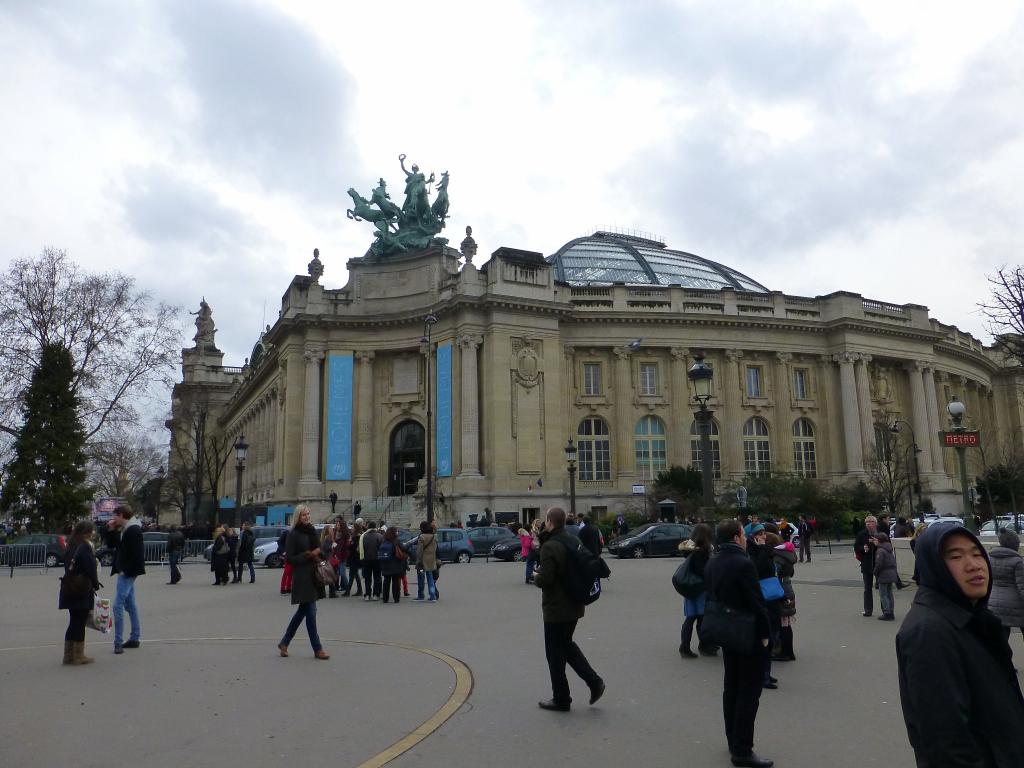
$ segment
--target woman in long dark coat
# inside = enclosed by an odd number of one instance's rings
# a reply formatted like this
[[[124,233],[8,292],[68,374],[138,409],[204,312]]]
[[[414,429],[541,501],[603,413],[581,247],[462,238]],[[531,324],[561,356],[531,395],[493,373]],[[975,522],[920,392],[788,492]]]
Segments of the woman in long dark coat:
[[[250,584],[255,582],[255,572],[253,564],[254,560],[255,537],[252,531],[252,524],[247,521],[243,524],[243,529],[240,536],[238,554],[238,558],[239,572],[238,581],[241,581],[241,573],[244,567],[248,567],[250,579]]]
[[[228,583],[230,545],[227,539],[227,532],[225,526],[220,526],[213,532],[213,543],[211,551],[211,570],[215,575],[215,581],[213,585],[224,585]]]
[[[67,548],[64,566],[65,570],[65,579],[69,585],[73,576],[85,576],[89,581],[89,588],[80,591],[78,595],[70,595],[62,587],[59,598],[59,609],[69,610],[69,622],[65,635],[63,664],[82,665],[92,663],[95,659],[85,656],[85,629],[89,612],[93,610],[95,593],[100,587],[97,572],[97,564],[90,539],[94,530],[94,524],[88,520],[82,520],[75,525]]]
[[[330,657],[323,649],[318,635],[316,617],[316,601],[325,598],[325,589],[315,581],[315,568],[321,556],[319,535],[310,521],[310,510],[307,505],[301,504],[295,508],[295,522],[287,538],[286,558],[293,568],[293,580],[291,594],[291,603],[298,606],[278,647],[281,657],[288,657],[288,647],[299,626],[304,619],[315,657],[325,661]]]

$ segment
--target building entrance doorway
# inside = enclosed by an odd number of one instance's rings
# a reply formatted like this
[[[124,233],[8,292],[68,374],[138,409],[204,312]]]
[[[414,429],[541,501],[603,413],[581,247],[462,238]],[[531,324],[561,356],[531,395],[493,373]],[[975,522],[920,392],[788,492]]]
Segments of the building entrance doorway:
[[[521,508],[521,526],[529,530],[533,520],[540,516],[540,508]]]
[[[403,496],[415,493],[419,480],[425,475],[425,428],[416,421],[408,420],[397,425],[391,434],[389,456],[389,496]]]

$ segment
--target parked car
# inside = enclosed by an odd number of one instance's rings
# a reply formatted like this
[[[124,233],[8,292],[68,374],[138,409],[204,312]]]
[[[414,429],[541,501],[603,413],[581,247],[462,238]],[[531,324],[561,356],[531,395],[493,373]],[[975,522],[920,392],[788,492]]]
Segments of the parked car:
[[[270,550],[265,550],[263,555],[264,559],[269,556],[277,553],[276,543],[282,533],[289,531],[291,527],[285,526],[254,526],[252,530],[255,540],[255,546],[259,547],[259,542],[273,540],[275,546]],[[205,548],[203,555],[204,559],[209,562],[212,555],[212,543]],[[281,567],[280,558],[275,558],[274,564],[270,565],[265,562],[262,563],[268,567]],[[259,555],[254,550],[254,562],[258,565],[261,561]]]
[[[60,534],[27,534],[16,538],[11,544],[16,545],[45,545],[45,552],[38,564],[44,564],[48,567],[55,567],[63,564],[67,546],[65,536]],[[35,564],[26,562],[25,564]]]
[[[469,563],[473,556],[473,547],[465,529],[453,528],[440,528],[436,530],[437,540],[437,555],[440,560],[450,562]],[[404,542],[400,542],[400,546],[409,554],[411,559],[415,560],[417,551],[416,547],[419,536],[415,535]]]
[[[472,545],[474,555],[488,556],[495,545],[500,542],[511,540],[518,542],[518,537],[505,526],[480,526],[465,530]]]
[[[509,561],[519,562],[523,559],[521,553],[522,545],[517,535],[511,539],[503,539],[493,546],[490,552],[490,557],[508,562]]]
[[[690,538],[693,529],[689,524],[666,523],[647,523],[629,531],[626,535],[614,540],[607,545],[607,551],[621,558],[629,557],[638,558],[666,555],[678,555],[678,544]]]
[[[278,552],[278,536],[274,536],[255,539],[254,546],[254,564],[272,568],[282,567],[283,563],[281,557]]]
[[[1000,518],[996,521],[988,521],[983,524],[979,532],[979,536],[984,539],[996,539],[1002,531],[1007,530],[1015,533],[1014,523],[1011,518]]]

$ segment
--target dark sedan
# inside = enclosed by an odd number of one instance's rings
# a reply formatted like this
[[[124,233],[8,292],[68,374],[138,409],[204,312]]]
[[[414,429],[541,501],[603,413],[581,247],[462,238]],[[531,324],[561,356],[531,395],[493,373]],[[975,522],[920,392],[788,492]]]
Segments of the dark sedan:
[[[639,558],[666,555],[678,555],[678,544],[690,538],[692,531],[692,526],[686,524],[664,523],[648,523],[629,531],[629,533],[614,540],[607,545],[608,552],[622,558],[628,557]]]
[[[510,539],[503,539],[498,543],[493,546],[490,552],[490,557],[508,562],[510,561],[519,562],[522,560],[522,544],[517,536]]]
[[[518,537],[505,526],[481,526],[467,529],[466,533],[472,546],[474,555],[487,556],[496,544],[508,541],[514,541],[518,543]]]

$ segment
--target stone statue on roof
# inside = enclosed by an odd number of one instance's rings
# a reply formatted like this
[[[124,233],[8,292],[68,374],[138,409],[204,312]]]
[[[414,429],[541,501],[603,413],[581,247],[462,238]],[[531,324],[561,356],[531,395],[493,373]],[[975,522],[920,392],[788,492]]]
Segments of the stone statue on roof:
[[[204,345],[215,346],[214,338],[216,330],[212,316],[212,309],[203,296],[198,311],[189,313],[196,316],[195,324],[197,329],[194,338],[195,344],[197,348]]]
[[[416,250],[447,243],[447,239],[438,237],[448,217],[448,172],[442,173],[434,203],[429,201],[429,187],[435,182],[435,173],[425,176],[415,163],[408,170],[405,165],[406,154],[399,154],[400,166],[406,177],[405,197],[401,208],[391,200],[385,181],[382,177],[368,200],[351,188],[347,191],[353,202],[353,207],[347,210],[347,217],[356,221],[370,221],[375,227],[375,239],[367,255],[380,258],[411,250]]]

